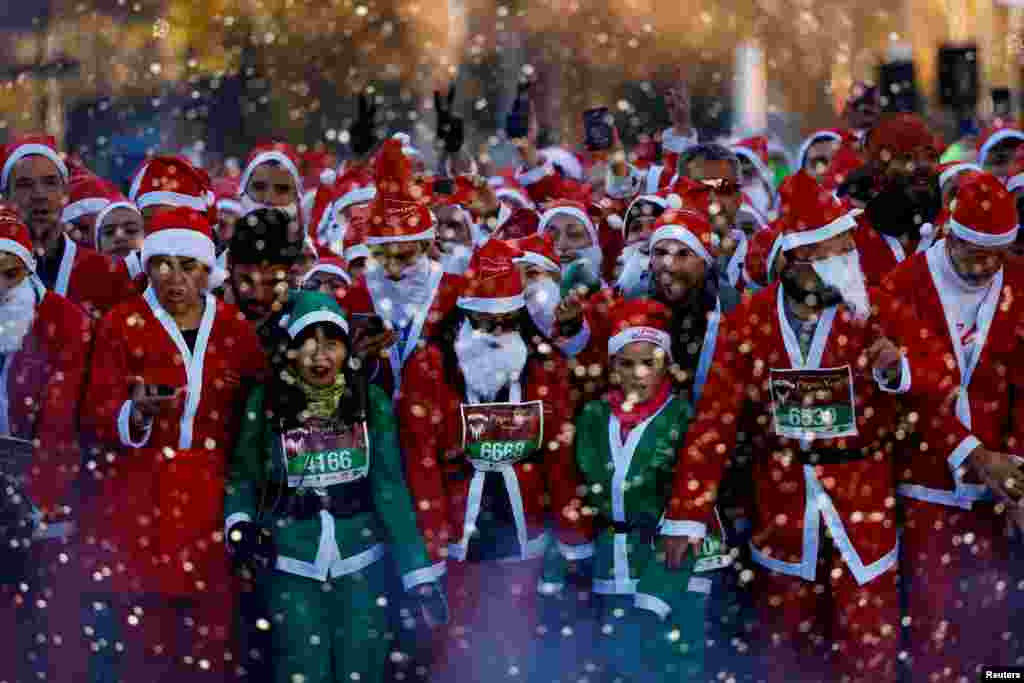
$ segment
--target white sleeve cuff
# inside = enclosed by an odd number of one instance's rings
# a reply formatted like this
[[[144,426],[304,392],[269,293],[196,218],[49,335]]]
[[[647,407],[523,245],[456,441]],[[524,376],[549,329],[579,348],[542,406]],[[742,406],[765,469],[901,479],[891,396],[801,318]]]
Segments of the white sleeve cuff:
[[[694,538],[702,538],[706,536],[707,530],[706,524],[694,521],[663,519],[660,528],[660,534],[670,536],[688,536]]]
[[[549,175],[553,175],[555,171],[550,162],[546,162],[542,165],[525,171],[518,171],[515,176],[516,182],[525,187],[540,181]]]
[[[148,442],[150,438],[152,430],[152,420],[148,421],[143,431],[143,435],[141,439],[136,441],[131,438],[131,427],[130,423],[133,410],[133,402],[129,400],[123,403],[119,413],[117,422],[118,432],[122,445],[132,448],[140,448],[145,446]]]
[[[608,197],[615,199],[627,199],[632,197],[639,189],[643,179],[631,165],[627,165],[627,171],[625,176],[618,176],[613,173],[610,163],[606,175],[606,193]]]
[[[906,356],[901,357],[900,382],[898,386],[894,388],[890,387],[886,382],[884,373],[874,368],[872,372],[873,377],[881,390],[886,393],[901,394],[908,392],[911,386],[911,375],[909,362]]]
[[[419,585],[436,581],[446,573],[446,562],[443,560],[432,565],[408,572],[402,576],[403,588],[407,591]]]
[[[642,593],[636,593],[634,596],[634,607],[655,613],[663,621],[671,612],[671,608],[667,602],[653,595]]]
[[[560,341],[557,344],[559,348],[567,358],[573,358],[584,350],[587,346],[591,337],[591,333],[588,322],[584,319],[583,323],[579,331],[573,336]]]
[[[565,544],[559,541],[558,546],[560,552],[565,559],[569,561],[573,561],[587,559],[594,556],[595,548],[593,543],[588,543],[573,545]]]
[[[557,595],[562,591],[564,584],[560,582],[551,582],[539,580],[537,586],[537,592],[542,595]]]
[[[225,539],[227,539],[231,528],[236,524],[240,522],[248,522],[252,520],[249,514],[244,512],[236,512],[228,516],[225,521]]]
[[[953,451],[947,460],[951,470],[954,473],[961,468],[967,458],[974,450],[982,445],[980,441],[971,434],[963,440]]]

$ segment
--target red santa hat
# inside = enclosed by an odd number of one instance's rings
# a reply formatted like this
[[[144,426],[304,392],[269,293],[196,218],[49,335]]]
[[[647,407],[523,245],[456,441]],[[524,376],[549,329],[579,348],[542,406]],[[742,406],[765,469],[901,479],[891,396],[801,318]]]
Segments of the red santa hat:
[[[783,250],[788,251],[795,248],[825,241],[856,227],[856,217],[861,210],[849,210],[832,194],[815,181],[813,177],[802,170],[786,179],[780,211],[779,221],[785,233]]]
[[[993,148],[1002,142],[1009,140],[1015,140],[1019,142],[1024,142],[1024,132],[1016,128],[1004,125],[988,127],[979,138],[978,145],[977,163],[982,166],[986,163],[987,157]]]
[[[61,217],[63,222],[70,223],[78,220],[83,217],[99,213],[113,201],[126,201],[126,199],[116,186],[101,177],[89,174],[73,176],[68,186],[68,204],[64,207]]]
[[[241,215],[244,210],[237,198],[239,193],[239,177],[222,177],[213,182],[213,189],[218,210],[222,209],[236,214]]]
[[[137,172],[132,182],[128,197],[141,210],[153,205],[165,205],[178,208],[186,208],[201,212],[208,212],[214,205],[215,199],[210,178],[205,172],[193,166],[187,159],[177,156],[162,156],[152,158],[144,163]]]
[[[136,213],[141,219],[141,213],[134,203],[129,201],[121,195],[119,199],[112,201],[108,204],[97,214],[94,226],[93,244],[98,248],[100,235],[102,228],[111,212],[117,209],[126,209]]]
[[[21,160],[29,156],[42,156],[53,162],[65,182],[69,180],[69,169],[57,151],[56,139],[51,136],[35,134],[18,138],[5,146],[3,150],[3,164],[0,173],[0,189],[5,193],[9,190],[8,185],[14,166]]]
[[[10,253],[20,258],[30,271],[35,272],[36,268],[36,259],[33,252],[33,246],[28,228],[21,219],[17,211],[7,205],[0,205],[0,252]]]
[[[210,268],[210,288],[214,289],[221,285],[226,278],[226,272],[218,266],[211,226],[205,213],[186,208],[175,208],[157,214],[147,227],[147,233],[143,243],[141,260],[143,269],[147,269],[149,260],[155,256],[170,256],[194,259]]]
[[[540,217],[538,225],[538,233],[544,234],[553,219],[559,216],[569,216],[577,219],[583,224],[591,238],[593,246],[599,246],[599,236],[597,228],[593,221],[587,206],[580,202],[562,199],[549,203]]]
[[[276,162],[288,172],[292,179],[297,193],[297,197],[301,198],[303,194],[303,186],[299,168],[299,156],[294,148],[290,144],[279,142],[274,142],[256,146],[249,154],[239,184],[239,194],[245,194],[253,172],[260,166],[269,162]]]
[[[561,274],[560,260],[554,246],[554,241],[551,235],[534,234],[518,240],[513,243],[523,254],[515,260],[516,263],[533,265],[549,272]]]
[[[802,169],[806,162],[806,156],[811,146],[817,143],[825,140],[829,140],[837,142],[842,142],[844,138],[843,131],[836,129],[822,129],[813,132],[805,138],[798,149],[797,160],[797,170]]]
[[[985,172],[968,175],[958,189],[957,196],[948,225],[951,233],[960,239],[981,247],[991,248],[1009,245],[1015,242],[1019,230],[1015,196],[994,176]]]
[[[303,285],[317,273],[323,273],[340,277],[345,283],[351,285],[352,279],[347,270],[347,264],[344,259],[336,256],[320,257],[303,278],[301,284]]]
[[[909,154],[920,147],[931,148],[937,151],[939,147],[935,136],[921,117],[911,113],[897,113],[884,116],[870,132],[867,144],[869,158],[876,160],[882,159],[884,150],[895,156]]]
[[[436,235],[434,215],[428,209],[429,196],[418,183],[414,181],[410,159],[402,152],[400,140],[392,138],[383,142],[375,163],[375,177],[376,195],[371,205],[371,213],[367,241],[367,245],[434,240]]]
[[[541,216],[536,211],[526,208],[509,209],[502,205],[496,222],[497,226],[492,237],[507,240],[521,239],[537,233]]]
[[[766,229],[755,233],[748,242],[748,251],[744,264],[746,280],[759,287],[765,287],[772,283],[770,275],[772,266],[782,248],[784,240],[784,233],[777,224],[773,224]]]
[[[948,162],[950,163],[940,164],[937,168],[938,176],[939,180],[938,184],[940,189],[949,181],[962,173],[970,171],[977,172],[982,172],[983,169],[977,164],[966,162]]]
[[[768,141],[766,136],[756,136],[743,139],[734,144],[730,148],[735,154],[747,160],[754,166],[762,181],[772,188],[774,174],[768,169]]]
[[[829,191],[834,191],[845,182],[849,175],[864,165],[864,159],[849,145],[842,145],[833,157],[822,178],[822,186]]]
[[[674,240],[680,242],[700,257],[710,266],[714,260],[712,254],[715,244],[714,233],[710,223],[704,215],[689,209],[673,209],[664,211],[656,222],[649,243],[652,250],[658,242],[665,240]]]
[[[469,267],[464,276],[467,284],[457,302],[458,307],[469,311],[494,314],[510,313],[525,307],[524,286],[520,272],[516,265],[516,260],[522,257],[522,252],[510,243],[492,239],[474,253],[470,261]]]
[[[628,344],[639,342],[650,343],[663,350],[668,358],[672,358],[670,329],[672,317],[671,311],[663,304],[647,297],[622,300],[610,309],[609,314],[611,321],[611,335],[608,342],[608,355],[613,356],[621,351]]]

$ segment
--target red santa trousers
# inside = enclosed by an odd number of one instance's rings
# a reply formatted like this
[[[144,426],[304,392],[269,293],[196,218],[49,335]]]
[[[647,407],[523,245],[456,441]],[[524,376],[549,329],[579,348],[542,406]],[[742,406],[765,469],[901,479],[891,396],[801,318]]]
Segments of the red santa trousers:
[[[908,608],[912,680],[940,682],[976,679],[981,666],[1012,666],[1020,652],[1020,637],[1011,624],[1012,602],[1017,591],[1009,572],[1009,544],[1005,534],[1006,520],[991,503],[976,503],[972,511],[905,498],[906,521],[902,539],[903,573],[908,583]]]
[[[521,561],[492,561],[477,563],[448,561],[447,587],[451,622],[435,634],[433,668],[437,680],[447,683],[458,681],[484,681],[525,675],[532,664],[537,641],[537,588],[542,569],[542,559]]]
[[[887,571],[866,584],[860,586],[831,544],[822,543],[814,582],[760,568],[757,572],[755,586],[762,656],[759,679],[774,683],[890,683],[898,680],[898,658],[900,651],[900,611],[898,575],[895,569]]]

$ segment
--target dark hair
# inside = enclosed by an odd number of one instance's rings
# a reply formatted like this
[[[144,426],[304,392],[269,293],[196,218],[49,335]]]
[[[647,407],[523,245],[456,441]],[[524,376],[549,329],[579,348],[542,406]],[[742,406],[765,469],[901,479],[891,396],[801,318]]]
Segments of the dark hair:
[[[436,345],[442,354],[442,361],[445,377],[454,381],[456,390],[459,395],[464,395],[466,387],[455,350],[455,343],[462,324],[467,317],[467,311],[456,306],[441,322],[435,333],[427,342]],[[528,348],[528,362],[533,357],[542,358],[553,353],[554,345],[546,339],[533,322],[526,309],[522,308],[517,317],[517,327]],[[547,346],[542,350],[542,343]]]
[[[289,267],[301,256],[304,242],[304,235],[300,224],[278,208],[261,208],[250,212],[238,219],[235,231],[229,243],[231,264],[258,265],[279,265]]]
[[[650,216],[656,219],[665,211],[664,207],[650,200],[638,198],[630,206],[627,210],[623,223],[624,223],[623,233],[626,238],[628,238],[632,221],[637,218]],[[650,207],[649,213],[644,213],[644,207]]]
[[[266,394],[266,405],[275,430],[284,431],[301,426],[300,413],[306,409],[308,402],[306,395],[298,385],[284,379],[284,373],[294,355],[285,353],[278,356],[278,361],[272,364],[272,375],[267,383]],[[354,424],[367,419],[366,400],[366,388],[362,385],[362,375],[352,368],[348,358],[341,370],[345,377],[346,387],[335,417],[342,424]],[[328,339],[340,340],[345,344],[347,351],[351,353],[350,336],[336,325],[329,323],[317,323],[307,327],[294,339],[288,343],[288,350],[294,352],[315,334],[317,329],[322,329]]]
[[[680,154],[676,171],[680,178],[689,176],[689,166],[694,160],[711,161],[725,161],[729,162],[738,178],[741,171],[739,157],[725,146],[715,143],[693,145]]]

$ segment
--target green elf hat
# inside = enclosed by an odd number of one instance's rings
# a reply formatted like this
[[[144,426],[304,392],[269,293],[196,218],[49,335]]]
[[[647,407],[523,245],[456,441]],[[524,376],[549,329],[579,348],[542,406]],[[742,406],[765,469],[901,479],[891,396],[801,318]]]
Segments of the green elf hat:
[[[282,317],[281,326],[285,328],[290,338],[294,340],[308,327],[312,325],[325,322],[335,324],[343,330],[345,334],[349,334],[349,326],[342,309],[333,296],[321,292],[311,291],[302,291],[294,295],[294,303],[290,315]]]

